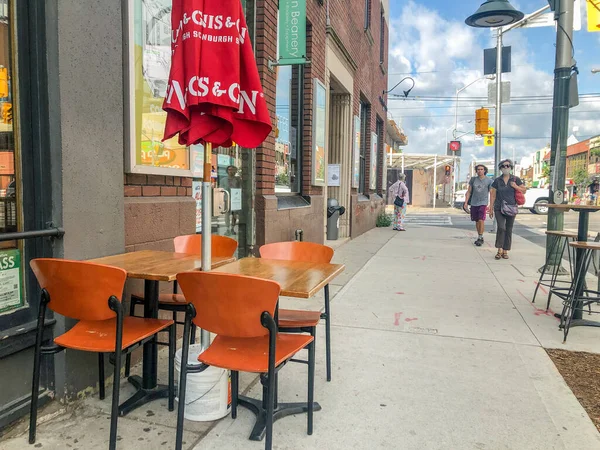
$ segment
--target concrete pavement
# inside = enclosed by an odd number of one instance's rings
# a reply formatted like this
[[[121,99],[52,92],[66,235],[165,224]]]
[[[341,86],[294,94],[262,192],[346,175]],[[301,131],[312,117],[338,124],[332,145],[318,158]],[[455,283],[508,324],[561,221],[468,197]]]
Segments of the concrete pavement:
[[[315,414],[315,433],[307,437],[305,415],[284,418],[275,424],[274,449],[350,448],[463,449],[600,449],[599,433],[546,354],[544,347],[600,352],[599,330],[588,328],[573,328],[565,345],[556,318],[537,307],[546,304],[542,294],[536,307],[530,301],[544,253],[541,247],[516,236],[510,260],[494,260],[495,249],[488,243],[479,249],[472,244],[474,232],[446,227],[411,226],[407,232],[376,229],[336,249],[335,261],[346,263],[348,270],[332,287],[333,382],[324,381],[324,328],[319,328],[315,398],[324,408]],[[106,448],[109,398],[102,402],[93,397],[84,401],[77,409],[58,415],[39,427],[39,443],[45,448]],[[120,448],[135,449],[173,448],[175,415],[166,411],[166,403],[157,401],[119,420]],[[261,449],[265,443],[247,441],[253,422],[252,414],[241,407],[235,421],[228,417],[214,423],[186,423],[186,449]],[[306,397],[306,366],[290,363],[280,373],[280,401],[300,401]],[[241,385],[247,395],[259,397],[261,390],[254,376],[244,376]],[[26,437],[22,435],[0,442],[0,447],[7,450],[20,449],[26,445]],[[306,301],[283,299],[284,305],[306,305]],[[322,303],[319,298],[308,303],[317,309]],[[129,387],[124,382],[121,395],[125,396]],[[560,310],[560,304],[553,303],[551,309]]]

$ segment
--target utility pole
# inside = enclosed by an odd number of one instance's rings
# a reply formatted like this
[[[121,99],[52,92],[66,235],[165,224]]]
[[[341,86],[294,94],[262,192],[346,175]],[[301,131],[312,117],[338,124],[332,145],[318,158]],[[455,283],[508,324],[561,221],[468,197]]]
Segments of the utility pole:
[[[571,73],[574,65],[573,54],[573,34],[574,0],[557,0],[556,14],[558,23],[557,29],[555,73],[554,82],[552,126],[550,172],[550,203],[557,204],[563,203],[564,199],[569,113],[569,100]],[[549,212],[547,230],[563,230],[564,222],[564,213],[550,207]],[[557,249],[553,255],[546,254],[550,265],[560,265],[561,257]],[[548,253],[553,237],[548,236],[546,246]]]
[[[502,56],[503,34],[501,26],[497,31],[496,66],[496,101],[495,124],[495,146],[494,169],[495,178],[498,173],[498,166],[501,160],[501,125],[502,103]],[[495,227],[495,220],[494,222],[494,229]]]

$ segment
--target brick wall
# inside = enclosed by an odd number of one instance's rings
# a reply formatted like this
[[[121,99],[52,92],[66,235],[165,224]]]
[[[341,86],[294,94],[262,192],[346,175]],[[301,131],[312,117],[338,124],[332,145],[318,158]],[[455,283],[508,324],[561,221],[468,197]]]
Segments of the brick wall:
[[[181,197],[192,196],[192,178],[183,177],[156,175],[132,174],[126,174],[124,192],[125,197]]]

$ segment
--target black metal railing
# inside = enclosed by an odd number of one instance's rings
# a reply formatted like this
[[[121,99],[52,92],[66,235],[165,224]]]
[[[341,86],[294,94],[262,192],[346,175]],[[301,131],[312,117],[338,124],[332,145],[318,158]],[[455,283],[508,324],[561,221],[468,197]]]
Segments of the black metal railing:
[[[7,233],[0,233],[0,242],[10,241],[14,240],[18,240],[31,239],[43,237],[54,237],[61,238],[65,233],[64,229],[60,228],[49,228],[51,229],[19,232]]]

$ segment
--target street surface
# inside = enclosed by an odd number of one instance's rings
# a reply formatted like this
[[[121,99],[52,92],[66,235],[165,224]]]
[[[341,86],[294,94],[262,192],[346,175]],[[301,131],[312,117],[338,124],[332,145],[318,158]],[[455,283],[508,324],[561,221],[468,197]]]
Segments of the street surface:
[[[514,229],[514,233],[532,242],[541,246],[545,246],[545,233],[548,216],[531,213],[530,211],[521,209],[518,214]],[[459,210],[455,209],[451,214],[452,227],[464,229],[474,229],[474,225],[467,214]],[[576,231],[578,224],[578,213],[571,211],[565,213],[564,229]],[[600,214],[590,214],[589,232],[594,233],[600,231]],[[486,235],[488,235],[493,223],[489,218],[486,221]]]

